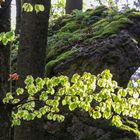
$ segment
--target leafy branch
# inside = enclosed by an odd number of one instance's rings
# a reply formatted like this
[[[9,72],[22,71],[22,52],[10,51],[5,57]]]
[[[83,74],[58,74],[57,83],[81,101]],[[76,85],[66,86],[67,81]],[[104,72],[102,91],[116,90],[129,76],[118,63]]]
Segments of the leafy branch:
[[[25,88],[17,88],[15,94],[9,92],[3,100],[4,103],[15,105],[12,114],[12,121],[13,125],[20,125],[22,120],[30,121],[36,118],[40,118],[45,115],[49,120],[58,121],[64,121],[65,116],[64,115],[64,106],[68,108],[68,110],[73,111],[77,109],[87,112],[89,116],[96,120],[100,118],[109,119],[112,121],[112,124],[124,130],[131,131],[140,137],[140,132],[134,121],[129,121],[136,119],[136,120],[140,119],[140,100],[139,96],[140,92],[140,80],[137,81],[137,87],[133,87],[133,85],[130,80],[128,87],[124,89],[123,87],[118,86],[117,82],[112,79],[113,77],[109,70],[106,70],[96,76],[86,72],[81,76],[78,74],[74,74],[70,80],[67,76],[61,76],[49,78],[37,78],[35,79],[31,76],[27,76],[25,83]],[[22,96],[25,97],[25,92],[27,97],[20,100]],[[129,118],[126,124],[125,118]]]

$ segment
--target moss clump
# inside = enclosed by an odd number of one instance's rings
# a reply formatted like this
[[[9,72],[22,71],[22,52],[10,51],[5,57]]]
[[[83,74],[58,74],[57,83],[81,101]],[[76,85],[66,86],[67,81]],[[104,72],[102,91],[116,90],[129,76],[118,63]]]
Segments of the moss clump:
[[[131,24],[133,23],[127,18],[123,17],[117,20],[115,20],[109,23],[105,22],[102,23],[99,31],[96,31],[93,37],[93,39],[104,38],[108,36],[113,34],[117,34],[121,29],[126,28]]]
[[[128,14],[127,15],[128,18],[130,18],[133,17],[131,18],[135,17],[133,18],[139,17],[140,19],[140,12],[138,11],[133,11]]]
[[[76,42],[76,41],[81,40],[82,37],[80,36],[83,34],[78,33],[80,34],[76,33],[78,34],[73,33],[75,34],[68,32],[58,32],[56,36],[53,38],[48,38],[50,39],[49,42],[50,43],[47,50],[48,54],[47,52],[47,59],[46,57],[47,62],[53,59],[54,59],[66,51],[68,51],[68,50],[72,48],[70,47],[68,47],[69,45],[70,46]],[[67,45],[67,48],[66,47]]]
[[[88,33],[87,32],[87,26],[90,24],[96,23],[102,17],[100,17],[106,10],[107,12],[107,7],[103,6],[101,6],[94,10],[87,10],[86,12],[82,12],[77,10],[73,12],[73,15],[66,15],[66,17],[61,17],[50,25],[49,34],[48,46],[47,55],[47,61],[48,61],[57,57],[59,56],[57,55],[61,55],[61,52],[65,52],[63,49],[64,46],[72,46],[78,42],[84,40]],[[68,51],[67,49],[66,51]]]
[[[65,26],[61,28],[60,32],[75,32],[73,31],[78,30],[76,29],[80,27],[81,28],[83,27],[81,25],[76,23],[77,22],[72,21],[70,22],[68,22]]]
[[[73,54],[75,54],[73,53],[77,50],[74,49],[72,49],[68,51],[64,53],[63,53],[55,59],[48,62],[45,67],[46,73],[46,75],[49,75],[51,71],[52,67],[56,65],[62,61],[68,58]]]
[[[70,15],[66,15],[61,17],[60,17],[56,20],[50,22],[49,27],[49,34],[47,35],[52,36],[54,33],[55,35],[55,31],[56,32],[60,29],[66,25],[66,23],[70,22],[72,19],[73,21],[72,17],[74,16]]]

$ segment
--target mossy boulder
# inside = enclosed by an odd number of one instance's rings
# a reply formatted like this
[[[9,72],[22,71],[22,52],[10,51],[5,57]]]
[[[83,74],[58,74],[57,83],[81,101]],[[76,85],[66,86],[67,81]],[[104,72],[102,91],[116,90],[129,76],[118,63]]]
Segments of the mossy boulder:
[[[99,72],[106,68],[110,68],[114,75],[116,80],[122,85],[126,85],[131,74],[138,68],[139,64],[139,50],[137,46],[139,45],[140,37],[139,38],[140,33],[135,29],[134,31],[135,26],[140,27],[139,20],[140,16],[140,12],[133,10],[128,11],[123,13],[114,11],[104,6],[100,6],[95,9],[91,9],[84,12],[78,11],[74,11],[72,15],[68,15],[61,17],[54,22],[50,24],[48,44],[46,63],[46,75],[51,76],[59,74],[67,74],[71,75],[76,72],[83,73],[81,72],[88,71],[94,73]],[[128,53],[133,52],[133,55],[125,54],[125,51],[122,46],[126,46],[125,49],[129,48]],[[120,79],[120,74],[124,75],[125,80]],[[129,42],[132,46],[132,50],[130,49]],[[127,59],[125,55],[129,55]],[[118,69],[122,70],[121,73]],[[86,58],[84,57],[86,53]],[[125,59],[129,60],[124,61]]]
[[[122,86],[126,86],[131,76],[140,65],[140,12],[133,10],[128,11],[123,13],[119,12],[114,12],[110,9],[104,6],[102,6],[95,9],[91,9],[84,12],[76,11],[71,15],[67,15],[58,19],[50,25],[48,45],[46,63],[46,75],[50,77],[56,75],[67,75],[70,77],[75,73],[81,74],[86,71],[95,74],[99,73],[105,69],[110,69],[113,74],[115,80]],[[87,114],[78,112],[68,113],[65,123],[51,123],[51,131],[48,127],[45,129],[46,139],[49,135],[49,140],[67,140],[65,139],[72,140],[135,140],[137,139],[132,133],[124,131],[112,126],[109,121],[101,120],[95,121],[88,116]]]

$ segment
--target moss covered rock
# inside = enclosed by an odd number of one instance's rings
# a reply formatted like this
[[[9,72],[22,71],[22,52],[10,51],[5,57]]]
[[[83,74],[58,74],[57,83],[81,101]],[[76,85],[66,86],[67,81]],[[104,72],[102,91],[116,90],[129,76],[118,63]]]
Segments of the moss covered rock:
[[[140,22],[133,22],[140,17],[140,12],[134,10],[128,11],[124,13],[114,11],[114,12],[110,9],[104,6],[100,6],[95,9],[91,9],[84,12],[78,11],[74,11],[72,15],[67,15],[60,18],[50,24],[49,37],[47,53],[46,64],[46,75],[51,76],[59,74],[72,74],[76,72],[90,71],[96,73],[98,70],[101,71],[106,68],[110,68],[115,75],[117,80],[120,80],[120,76],[118,79],[116,74],[120,75],[120,72],[115,72],[122,67],[124,62],[125,56],[123,56],[123,49],[119,47],[130,41],[134,47],[136,52],[133,52],[134,54],[137,53],[139,59],[138,51],[136,47],[139,40],[139,33],[133,34],[132,28]],[[122,80],[121,85],[124,81],[124,85],[130,76],[140,64],[137,61],[133,60],[132,63],[130,58],[126,58],[126,59],[133,64],[126,64],[126,67],[122,73],[128,73],[123,75],[126,76],[126,81]],[[121,40],[120,42],[121,37],[128,38],[128,40]],[[126,68],[134,69],[132,70],[126,70]],[[123,31],[124,35],[119,33]],[[134,62],[138,63],[133,66]],[[117,44],[112,41],[119,42]],[[95,51],[91,53],[91,49],[93,50]],[[87,54],[87,58],[85,58],[85,54]],[[82,58],[78,58],[80,54]],[[116,63],[117,61],[122,64]],[[132,51],[131,49],[127,51]],[[91,56],[92,53],[95,54]],[[114,46],[114,50],[112,49]],[[83,55],[81,54],[86,53]],[[118,52],[115,51],[118,50]],[[96,47],[96,52],[95,50]],[[132,57],[134,56],[129,56]],[[120,61],[121,58],[121,63]]]

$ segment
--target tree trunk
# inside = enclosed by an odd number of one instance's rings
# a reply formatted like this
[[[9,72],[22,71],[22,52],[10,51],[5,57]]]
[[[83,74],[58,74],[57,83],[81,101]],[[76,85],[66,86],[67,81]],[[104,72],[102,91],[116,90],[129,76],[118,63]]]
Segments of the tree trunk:
[[[21,24],[20,45],[18,57],[18,62],[17,66],[19,77],[18,86],[24,86],[24,79],[25,79],[27,75],[31,75],[34,77],[42,77],[44,76],[45,66],[46,50],[47,44],[47,40],[48,24],[50,8],[51,4],[50,0],[23,0],[23,3],[27,2],[33,4],[31,5],[38,4],[42,4],[46,7],[44,12],[35,13],[35,11],[28,13],[23,11],[22,13]],[[24,122],[21,126],[16,128],[15,131],[15,140],[42,140],[43,138],[43,132],[42,134],[43,128],[43,124],[42,120],[36,121],[36,120],[32,122]]]
[[[66,9],[65,7],[66,11],[66,14],[71,14],[72,11],[76,9],[81,10],[82,10],[83,2],[83,0],[66,0]]]
[[[43,12],[35,13],[34,11],[29,13],[30,12],[22,12],[21,27],[20,41],[20,45],[18,59],[18,63],[17,70],[18,68],[18,73],[20,76],[19,85],[23,85],[23,82],[25,78],[27,75],[31,75],[35,77],[40,77],[44,76],[45,62],[46,53],[47,41],[48,22],[49,18],[50,4],[50,0],[41,0],[43,1],[37,0],[23,0],[23,3],[28,2],[32,4],[33,6],[36,2],[37,4],[39,3],[44,5],[46,10]]]
[[[20,30],[21,18],[21,0],[16,0],[16,34],[20,34]]]
[[[11,120],[11,108],[12,110],[11,106],[4,105],[1,100],[0,103],[0,140],[12,140],[12,135]]]
[[[9,81],[8,83],[9,67],[10,45],[8,45],[4,46],[1,42],[0,45],[0,140],[9,140],[10,138],[10,113],[7,109],[5,105],[2,103],[2,99],[5,95],[5,93],[9,91]],[[11,1],[7,0],[3,3],[1,10],[0,8],[0,33],[10,31],[10,2]]]

